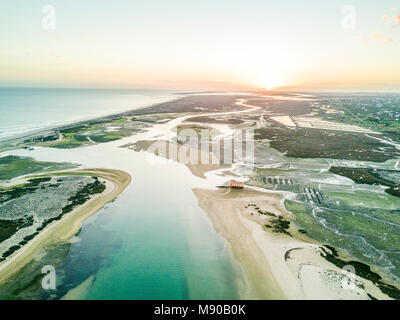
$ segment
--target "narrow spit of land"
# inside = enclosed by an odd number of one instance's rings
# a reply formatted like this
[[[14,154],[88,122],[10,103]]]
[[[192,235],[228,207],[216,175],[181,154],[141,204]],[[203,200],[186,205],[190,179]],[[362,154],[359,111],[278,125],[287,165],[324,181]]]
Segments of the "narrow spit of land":
[[[102,194],[95,195],[82,205],[77,207],[61,219],[50,224],[32,240],[0,264],[0,283],[2,283],[30,262],[41,249],[51,245],[57,244],[66,241],[79,231],[84,221],[118,196],[129,184],[131,180],[131,176],[126,172],[119,170],[109,169],[94,168],[90,169],[84,169],[69,171],[65,171],[46,173],[46,175],[62,176],[75,175],[80,175],[95,176],[105,180],[106,187]]]

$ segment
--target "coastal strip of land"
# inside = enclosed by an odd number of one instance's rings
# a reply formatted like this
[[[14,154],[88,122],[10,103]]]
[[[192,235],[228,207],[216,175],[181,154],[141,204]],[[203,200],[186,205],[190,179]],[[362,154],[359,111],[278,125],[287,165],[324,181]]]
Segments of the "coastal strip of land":
[[[50,224],[41,232],[24,246],[0,264],[0,284],[17,272],[32,260],[41,249],[51,245],[57,244],[66,241],[79,231],[84,221],[114,199],[128,186],[131,181],[131,176],[125,172],[120,170],[110,169],[92,168],[90,169],[84,169],[46,173],[47,176],[74,176],[79,175],[94,176],[104,180],[106,188],[101,194],[95,195],[83,204],[75,208],[61,219]]]
[[[229,242],[235,257],[241,265],[245,273],[249,286],[249,293],[247,298],[266,299],[324,299],[328,300],[341,299],[391,299],[372,282],[339,268],[325,259],[324,254],[332,249],[324,246],[301,235],[294,223],[290,223],[290,213],[286,211],[282,203],[283,196],[279,193],[263,192],[247,188],[242,190],[228,189],[213,190],[195,188],[193,191],[198,200],[199,205],[207,214],[217,232]]]
[[[246,190],[222,189],[218,190],[198,189],[192,189],[198,199],[199,205],[206,213],[210,219],[216,231],[219,233],[230,243],[233,254],[243,268],[249,283],[249,298],[264,299],[284,299],[285,296],[274,277],[271,266],[261,250],[255,242],[252,236],[252,230],[248,229],[243,223],[239,211],[239,204],[237,200],[244,195],[252,196],[251,192]]]

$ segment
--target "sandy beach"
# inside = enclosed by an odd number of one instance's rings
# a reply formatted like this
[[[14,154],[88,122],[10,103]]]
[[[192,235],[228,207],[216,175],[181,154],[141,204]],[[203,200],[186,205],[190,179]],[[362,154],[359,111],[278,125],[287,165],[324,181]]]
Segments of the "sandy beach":
[[[208,215],[215,228],[230,244],[235,257],[242,266],[247,277],[250,287],[249,298],[266,299],[321,299],[325,300],[338,299],[369,299],[367,292],[376,299],[390,299],[383,293],[372,282],[346,272],[324,259],[321,255],[321,245],[313,242],[298,233],[293,222],[289,230],[290,235],[272,232],[264,227],[270,218],[257,212],[254,208],[255,205],[262,210],[290,219],[291,214],[282,207],[282,196],[277,193],[262,192],[246,188],[242,190],[225,189],[221,190],[193,189],[194,193],[198,199],[199,205]]]
[[[45,228],[42,232],[29,242],[22,248],[9,257],[5,261],[0,264],[0,283],[4,281],[14,274],[31,261],[42,248],[68,240],[76,234],[85,220],[99,210],[106,204],[116,198],[129,184],[131,180],[131,176],[127,173],[119,170],[94,168],[92,169],[84,169],[61,172],[45,173],[48,175],[67,176],[65,175],[89,175],[96,176],[104,180],[106,184],[106,188],[104,192],[94,196],[85,203],[64,216],[61,220],[52,223]]]

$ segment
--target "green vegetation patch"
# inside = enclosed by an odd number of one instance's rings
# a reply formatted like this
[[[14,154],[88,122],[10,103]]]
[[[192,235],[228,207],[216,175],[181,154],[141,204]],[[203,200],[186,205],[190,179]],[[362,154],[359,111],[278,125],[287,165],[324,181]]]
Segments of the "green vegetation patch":
[[[102,193],[106,187],[104,183],[100,182],[97,177],[92,177],[92,181],[79,188],[74,195],[69,197],[67,205],[62,207],[59,214],[50,218],[45,219],[41,224],[33,233],[27,235],[18,243],[12,246],[0,256],[0,261],[4,260],[31,240],[48,225],[55,221],[59,220],[67,213],[72,211],[76,207],[83,204],[90,199],[92,195]],[[20,229],[32,226],[34,222],[34,217],[25,215],[23,218],[11,220],[0,220],[0,243],[14,235]],[[30,179],[28,186],[5,191],[0,193],[1,203],[15,199],[29,193],[34,192],[37,188],[42,188],[41,184],[50,181],[52,177],[39,177],[41,178]],[[51,184],[47,183],[46,187],[50,188],[59,186],[63,179],[57,179],[57,183]]]
[[[128,118],[125,117],[121,118],[114,120],[115,123],[123,123],[127,121],[127,119]]]
[[[384,191],[385,192],[396,197],[400,197],[400,184],[383,178],[391,173],[398,175],[398,171],[394,170],[385,170],[366,168],[360,168],[338,167],[331,167],[330,172],[352,179],[355,183],[359,184],[378,185],[390,187]]]
[[[70,149],[82,146],[82,143],[78,141],[68,140],[66,141],[61,141],[50,145],[49,147],[63,149]]]
[[[60,139],[46,143],[41,145],[48,147],[66,149],[75,148],[95,143],[104,143],[120,139],[133,134],[136,130],[134,126],[124,125],[128,122],[128,117],[120,117],[113,119],[112,117],[106,119],[92,120],[88,122],[61,128],[56,130],[60,135]],[[113,126],[112,130],[109,129]]]
[[[273,232],[287,234],[285,235],[291,236],[291,234],[287,231],[290,227],[290,221],[289,221],[285,219],[281,216],[277,216],[276,214],[260,209],[257,205],[253,204],[249,204],[244,208],[248,208],[253,207],[255,211],[262,215],[263,215],[271,217],[265,225],[265,228],[272,230]]]
[[[38,188],[41,183],[50,181],[52,179],[49,177],[44,177],[42,178],[37,178],[28,180],[28,183],[22,186],[23,187],[19,186],[3,191],[0,192],[0,204],[20,197],[26,194],[28,194],[34,192]]]
[[[9,238],[19,230],[23,228],[31,226],[33,223],[33,217],[29,216],[20,219],[12,220],[0,220],[0,243],[8,239]]]
[[[36,172],[40,172],[73,168],[74,165],[66,163],[58,163],[37,161],[29,157],[11,156],[0,157],[0,180],[8,180],[20,176]]]
[[[271,229],[273,232],[285,234],[289,236],[291,236],[291,235],[287,230],[289,229],[290,225],[290,221],[285,220],[282,216],[277,216],[279,217],[271,219],[267,222],[269,223],[264,225],[267,229]]]
[[[37,228],[38,233],[46,227],[46,226],[55,221],[60,220],[63,216],[65,214],[72,211],[76,207],[83,204],[90,199],[92,195],[98,194],[103,192],[106,188],[104,184],[99,181],[97,177],[93,177],[94,181],[91,183],[87,184],[78,190],[74,196],[68,198],[69,203],[63,208],[61,214],[55,217],[45,220],[40,227]]]
[[[54,141],[58,139],[58,135],[56,133],[52,133],[52,134],[40,136],[36,136],[25,140],[24,142],[27,143],[32,143],[45,142]]]
[[[117,140],[123,138],[127,136],[127,134],[119,132],[106,132],[106,133],[98,135],[88,135],[89,138],[93,141],[97,143],[103,143],[112,141]]]
[[[194,122],[207,123],[226,124],[241,124],[245,121],[235,118],[225,118],[219,119],[214,117],[200,116],[196,116],[198,117],[193,117],[185,120],[185,122]]]
[[[400,143],[400,111],[399,107],[400,103],[400,95],[396,94],[385,94],[361,95],[355,94],[343,95],[339,96],[337,95],[324,99],[320,101],[320,105],[329,105],[331,110],[335,110],[340,111],[327,113],[327,109],[322,108],[318,109],[319,115],[328,120],[355,125],[379,132],[388,138]]]
[[[321,249],[321,256],[338,267],[342,269],[346,266],[351,266],[354,268],[356,275],[357,275],[365,279],[369,280],[379,287],[383,293],[394,299],[400,300],[400,290],[397,288],[383,281],[381,276],[371,270],[370,266],[367,265],[358,261],[346,261],[339,258],[337,252],[333,247],[329,246],[322,246]]]
[[[313,239],[321,243],[325,243],[335,247],[344,249],[355,258],[361,261],[373,261],[375,265],[391,277],[396,278],[400,278],[400,256],[396,253],[400,252],[400,210],[387,210],[370,208],[361,210],[354,209],[354,210],[335,208],[317,207],[309,203],[305,203],[289,200],[285,200],[285,207],[296,216],[296,223],[301,229],[306,230],[308,236]]]
[[[324,207],[329,207],[342,208],[351,210],[355,210],[355,209],[363,211],[374,208],[374,209],[393,210],[400,210],[400,199],[392,196],[386,193],[379,193],[368,191],[357,190],[356,192],[349,191],[347,192],[340,190],[340,192],[332,191],[324,192],[325,199],[323,203]]]
[[[271,147],[283,153],[288,157],[301,158],[324,158],[354,160],[382,162],[400,156],[400,153],[394,146],[382,143],[361,133],[345,132],[330,130],[324,130],[309,128],[300,128],[292,129],[285,127],[273,127],[269,128],[261,128],[255,130],[255,139],[269,139]]]

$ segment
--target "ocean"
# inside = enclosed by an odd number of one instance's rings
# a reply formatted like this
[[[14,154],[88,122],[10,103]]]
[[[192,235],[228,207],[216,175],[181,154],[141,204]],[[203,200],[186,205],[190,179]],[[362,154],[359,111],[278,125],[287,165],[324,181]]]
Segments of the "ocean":
[[[177,97],[172,91],[149,90],[124,90],[102,89],[77,89],[21,88],[0,88],[0,139],[24,133],[31,131],[98,117],[121,112],[140,108],[169,100]]]

